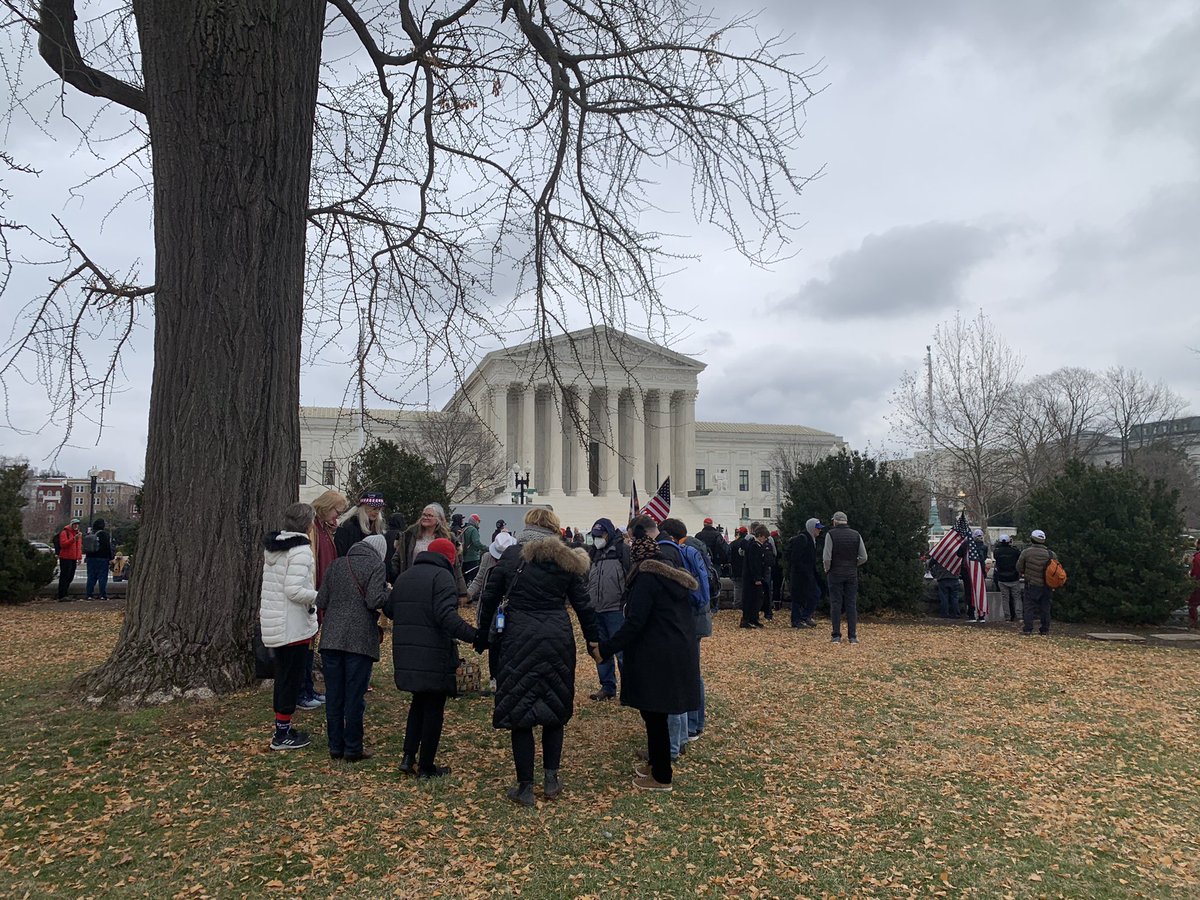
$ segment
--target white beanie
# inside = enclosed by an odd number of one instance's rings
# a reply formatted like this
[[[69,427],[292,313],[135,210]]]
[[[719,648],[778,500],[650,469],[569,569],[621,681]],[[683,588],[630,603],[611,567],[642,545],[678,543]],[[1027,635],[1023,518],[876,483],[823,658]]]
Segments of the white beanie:
[[[489,548],[489,552],[492,557],[499,560],[506,549],[511,546],[518,543],[511,533],[503,532],[498,533]]]
[[[1031,532],[1031,538],[1036,541],[1044,542],[1046,538],[1045,532],[1039,529],[1036,529]]]

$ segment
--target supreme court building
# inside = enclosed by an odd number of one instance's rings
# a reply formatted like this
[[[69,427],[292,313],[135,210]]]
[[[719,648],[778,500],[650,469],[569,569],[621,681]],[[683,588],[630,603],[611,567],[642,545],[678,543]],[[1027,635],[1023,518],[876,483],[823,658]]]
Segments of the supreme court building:
[[[644,504],[666,477],[671,477],[672,511],[696,531],[706,515],[728,528],[753,520],[774,521],[784,492],[778,468],[778,447],[814,456],[838,451],[845,443],[835,434],[804,426],[697,421],[695,410],[704,363],[603,325],[562,335],[543,346],[531,343],[493,351],[482,359],[444,408],[471,415],[496,442],[504,480],[478,486],[472,501],[513,503],[516,477],[528,478],[527,499],[552,505],[566,524],[585,528],[602,515],[622,525],[628,514],[631,487],[634,483]],[[370,411],[364,427],[353,411],[303,406],[301,413],[302,456],[300,498],[309,500],[328,487],[343,487],[351,458],[362,441],[372,437],[396,440],[420,453],[416,431],[421,417],[440,413]]]

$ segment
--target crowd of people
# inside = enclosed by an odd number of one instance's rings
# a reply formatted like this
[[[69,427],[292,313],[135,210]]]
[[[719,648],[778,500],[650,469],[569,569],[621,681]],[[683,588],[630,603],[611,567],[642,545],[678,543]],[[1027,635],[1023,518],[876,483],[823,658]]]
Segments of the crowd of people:
[[[384,497],[366,492],[352,509],[343,494],[328,490],[310,504],[296,502],[283,511],[283,527],[265,538],[260,621],[262,643],[274,656],[274,751],[306,748],[312,738],[292,724],[296,710],[324,707],[330,758],[354,763],[373,756],[364,741],[365,700],[389,621],[395,687],[411,695],[400,763],[401,772],[420,778],[441,778],[451,771],[437,762],[448,699],[458,693],[459,644],[486,655],[495,728],[509,731],[515,779],[506,796],[520,806],[535,806],[535,766],[540,732],[542,770],[541,795],[551,801],[564,790],[560,774],[567,725],[575,712],[576,655],[575,619],[596,669],[597,689],[588,696],[596,704],[616,699],[641,713],[647,742],[632,773],[635,788],[669,792],[678,758],[705,733],[706,709],[700,642],[711,635],[724,573],[732,576],[742,629],[760,629],[781,608],[784,573],[790,584],[790,626],[815,629],[814,611],[826,591],[830,602],[832,642],[841,643],[843,615],[848,642],[857,644],[858,573],[869,558],[863,538],[841,511],[833,513],[829,530],[815,517],[786,542],[760,522],[741,528],[729,538],[707,518],[696,535],[679,519],[636,516],[623,528],[602,517],[586,532],[562,527],[553,510],[530,507],[515,532],[501,519],[485,543],[478,515],[450,518],[438,503],[427,504],[411,526],[399,515],[383,518]],[[1033,532],[1034,545],[1018,554],[1006,535],[998,544],[994,576],[1001,585],[1023,581],[1025,618],[1041,610],[1043,633],[1049,628],[1049,589],[1037,578],[1052,555],[1041,532]],[[324,693],[314,690],[314,644],[319,630]],[[943,597],[948,613],[957,607],[957,588],[947,585]],[[1013,616],[1022,599],[1005,594]],[[961,578],[943,567],[938,581]],[[473,621],[461,610],[475,604]]]

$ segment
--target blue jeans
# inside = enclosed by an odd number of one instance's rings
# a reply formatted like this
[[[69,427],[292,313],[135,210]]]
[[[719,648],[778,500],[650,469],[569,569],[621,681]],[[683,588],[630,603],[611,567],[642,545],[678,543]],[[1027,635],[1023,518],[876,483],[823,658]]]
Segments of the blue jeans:
[[[691,711],[686,714],[687,722],[687,731],[689,735],[696,734],[704,731],[705,725],[706,696],[703,676],[699,673],[700,699],[700,704],[697,710]],[[699,657],[701,639],[697,637],[697,652]]]
[[[667,719],[670,742],[670,753],[672,761],[677,758],[683,745],[688,742],[688,713],[681,714],[668,714]]]
[[[107,587],[109,571],[109,559],[104,557],[86,557],[86,597],[96,596],[93,589],[98,587],[98,596],[103,599],[107,599]]]
[[[602,691],[612,696],[617,695],[617,683],[616,679],[617,667],[623,665],[623,653],[617,653],[615,660],[611,658],[602,663],[598,663],[596,667]],[[620,610],[596,613],[597,625],[601,641],[609,639],[616,633],[624,622],[624,616]]]
[[[335,650],[321,649],[326,691],[326,713],[328,746],[331,753],[343,753],[347,755],[360,755],[363,751],[365,695],[371,676],[373,660],[365,655]]]
[[[856,640],[857,616],[857,602],[858,582],[857,575],[852,576],[829,577],[829,585],[832,627],[832,638],[840,638],[841,632],[841,619],[843,608],[846,614],[848,636],[850,640]]]
[[[943,579],[938,581],[938,593],[940,605],[940,613],[942,618],[952,617],[958,618],[960,614],[959,599],[959,578]]]

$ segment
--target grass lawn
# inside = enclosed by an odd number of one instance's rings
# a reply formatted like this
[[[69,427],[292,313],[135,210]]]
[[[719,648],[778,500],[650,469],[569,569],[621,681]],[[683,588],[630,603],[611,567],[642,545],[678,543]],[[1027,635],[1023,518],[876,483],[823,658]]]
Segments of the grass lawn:
[[[1200,653],[1167,648],[1104,645],[1068,637],[1022,638],[998,625],[979,628],[866,623],[858,647],[830,645],[826,630],[792,631],[781,621],[761,632],[738,631],[733,613],[722,612],[704,650],[709,728],[677,768],[674,794],[649,796],[630,787],[631,763],[644,734],[636,711],[585,700],[595,685],[594,667],[580,654],[576,716],[567,728],[563,798],[530,811],[509,805],[502,792],[513,779],[507,733],[491,729],[489,698],[451,701],[439,761],[455,770],[443,783],[418,783],[397,772],[407,700],[391,686],[389,646],[368,699],[367,738],[377,758],[354,766],[327,759],[322,712],[297,714],[315,741],[303,752],[269,753],[270,692],[129,713],[87,711],[66,690],[72,676],[104,658],[120,627],[121,611],[46,604],[4,609],[0,632],[0,896],[223,896],[299,893],[318,896],[726,897],[915,896],[1041,897],[1200,896],[1200,777]]]

